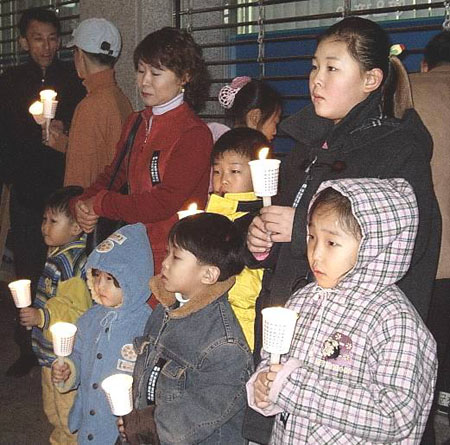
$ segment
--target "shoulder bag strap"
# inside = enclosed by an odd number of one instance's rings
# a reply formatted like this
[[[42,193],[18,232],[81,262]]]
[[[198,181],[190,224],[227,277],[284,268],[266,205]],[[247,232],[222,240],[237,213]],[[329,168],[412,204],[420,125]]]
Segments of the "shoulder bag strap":
[[[109,191],[112,187],[116,178],[117,174],[124,159],[127,154],[131,149],[134,143],[135,137],[142,120],[141,114],[138,115],[128,135],[128,137],[124,147],[117,161],[115,166],[108,186]]]

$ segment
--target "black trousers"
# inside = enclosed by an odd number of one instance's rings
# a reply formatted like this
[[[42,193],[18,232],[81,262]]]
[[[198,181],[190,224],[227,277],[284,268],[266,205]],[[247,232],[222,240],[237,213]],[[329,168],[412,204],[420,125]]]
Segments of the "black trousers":
[[[11,191],[10,204],[10,212],[11,228],[10,232],[11,242],[11,246],[14,256],[15,272],[18,279],[25,278],[30,279],[32,284],[31,288],[32,296],[34,296],[38,280],[43,270],[45,263],[47,248],[43,240],[41,232],[42,215],[42,211],[39,209],[23,205],[14,192],[14,186]],[[19,347],[21,356],[31,355],[31,333],[17,323],[14,335],[15,340]]]

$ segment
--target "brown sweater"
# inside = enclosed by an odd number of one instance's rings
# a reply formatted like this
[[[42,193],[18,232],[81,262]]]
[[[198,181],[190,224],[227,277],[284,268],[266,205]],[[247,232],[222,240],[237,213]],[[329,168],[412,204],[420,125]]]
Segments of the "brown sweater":
[[[415,73],[410,75],[414,106],[433,138],[433,156],[431,162],[434,189],[440,208],[442,220],[442,237],[437,279],[450,279],[450,195],[448,191],[450,180],[449,158],[450,152],[450,127],[449,123],[450,109],[450,63],[445,63],[434,68],[426,73]]]
[[[108,69],[87,77],[83,82],[88,92],[87,96],[80,102],[75,111],[70,130],[68,147],[66,155],[66,161],[64,185],[79,185],[86,188],[91,185],[103,170],[105,166],[110,164],[115,154],[116,146],[121,134],[122,126],[132,111],[131,103],[118,86],[114,77],[114,70]]]

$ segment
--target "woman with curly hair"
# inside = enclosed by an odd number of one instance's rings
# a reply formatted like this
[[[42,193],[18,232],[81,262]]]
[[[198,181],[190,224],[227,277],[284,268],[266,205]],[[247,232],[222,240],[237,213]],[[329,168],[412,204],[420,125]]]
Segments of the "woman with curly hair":
[[[210,167],[209,162],[212,145],[211,132],[195,113],[201,109],[208,97],[210,79],[200,48],[186,31],[166,27],[148,35],[139,43],[134,52],[134,61],[137,77],[137,85],[145,106],[144,110],[132,114],[124,126],[114,161],[97,179],[73,205],[78,223],[88,233],[92,231],[100,216],[132,223],[142,222],[146,225],[154,256],[155,273],[159,273],[165,253],[168,231],[177,218],[176,212],[194,200],[201,208],[206,205]],[[114,177],[113,173],[134,125],[136,132],[133,143]],[[120,189],[128,184],[128,194],[120,194]],[[113,185],[109,186],[113,177]],[[136,122],[140,117],[142,122]]]

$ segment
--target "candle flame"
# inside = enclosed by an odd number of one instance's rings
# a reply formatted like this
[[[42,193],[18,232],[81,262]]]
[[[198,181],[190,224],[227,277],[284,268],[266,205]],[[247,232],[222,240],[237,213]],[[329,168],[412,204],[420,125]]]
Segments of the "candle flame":
[[[269,147],[264,147],[259,151],[258,156],[259,160],[263,160],[266,159],[269,153]]]
[[[35,101],[29,108],[29,112],[33,115],[41,115],[43,112],[43,106],[42,102],[38,101]]]
[[[196,203],[192,203],[188,206],[188,210],[192,212],[198,211],[197,210],[197,205]]]
[[[41,98],[41,101],[50,100],[54,100],[57,95],[57,94],[54,90],[50,89],[45,89],[47,90],[43,90],[39,93]]]

